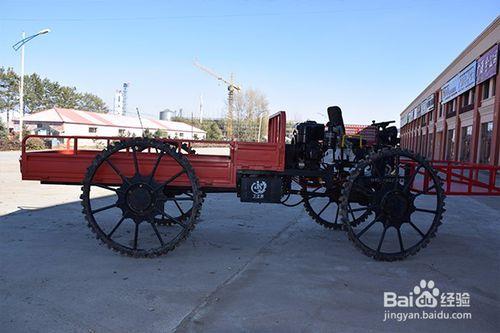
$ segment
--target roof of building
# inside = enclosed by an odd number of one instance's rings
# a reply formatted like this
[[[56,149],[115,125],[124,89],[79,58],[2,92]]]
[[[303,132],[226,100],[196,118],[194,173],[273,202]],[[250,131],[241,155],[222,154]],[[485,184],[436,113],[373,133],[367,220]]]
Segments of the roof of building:
[[[24,116],[24,122],[40,122],[63,123],[81,124],[99,126],[107,126],[125,128],[133,128],[142,129],[139,118],[133,117],[109,114],[83,111],[71,109],[59,108],[54,108],[31,114]],[[207,133],[203,130],[182,122],[169,121],[153,119],[145,117],[141,117],[144,128],[152,129],[154,130],[159,129],[169,131],[193,132],[202,133]]]

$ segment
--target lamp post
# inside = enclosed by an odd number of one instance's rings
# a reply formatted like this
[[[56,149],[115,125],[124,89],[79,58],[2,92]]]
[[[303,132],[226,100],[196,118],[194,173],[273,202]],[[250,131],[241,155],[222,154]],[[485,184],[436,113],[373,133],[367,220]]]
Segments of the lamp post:
[[[36,37],[40,35],[46,34],[50,32],[50,29],[43,29],[37,33],[28,37],[27,38],[25,32],[22,33],[22,39],[12,46],[15,51],[21,50],[21,72],[20,76],[19,97],[19,139],[22,143],[23,129],[24,102],[24,45],[31,40]]]
[[[260,113],[258,115],[259,122],[257,138],[257,142],[260,142],[261,136],[262,120],[266,112],[267,111],[260,111]]]

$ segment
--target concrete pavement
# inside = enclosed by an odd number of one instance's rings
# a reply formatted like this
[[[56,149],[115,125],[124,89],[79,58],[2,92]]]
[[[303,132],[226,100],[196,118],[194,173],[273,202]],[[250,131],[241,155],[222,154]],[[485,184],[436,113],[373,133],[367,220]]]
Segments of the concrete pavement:
[[[373,261],[360,253],[348,240],[344,233],[326,230],[313,223],[301,207],[289,208],[278,205],[243,204],[232,194],[209,195],[204,204],[200,222],[190,238],[166,256],[154,259],[134,259],[121,256],[98,244],[84,223],[78,196],[79,187],[39,185],[35,182],[21,182],[15,153],[0,153],[0,326],[4,332],[382,332],[390,331],[424,332],[496,332],[499,326],[500,300],[500,198],[479,198],[461,197],[448,198],[444,223],[428,247],[406,261],[389,263]],[[388,290],[407,295],[421,279],[432,279],[441,291],[470,292],[472,320],[421,320],[384,322],[383,292]]]

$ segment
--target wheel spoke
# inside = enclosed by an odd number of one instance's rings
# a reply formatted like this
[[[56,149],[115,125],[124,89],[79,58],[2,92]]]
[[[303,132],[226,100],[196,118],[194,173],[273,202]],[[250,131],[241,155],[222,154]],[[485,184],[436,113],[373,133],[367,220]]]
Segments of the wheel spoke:
[[[335,222],[333,223],[337,224],[339,213],[340,207],[341,206],[337,205],[336,215],[335,218]]]
[[[158,156],[154,166],[150,175],[150,178],[149,183],[151,183],[153,179],[157,169],[163,156],[166,154],[164,153],[166,152],[162,151],[161,152]]]
[[[104,161],[113,169],[113,170],[123,181],[128,183],[128,181],[123,175],[117,167],[111,162],[109,158]]]
[[[191,197],[187,198],[166,198],[167,201],[191,201],[195,200]]]
[[[138,239],[139,223],[135,223],[134,241],[133,248],[135,250],[137,249]]]
[[[423,194],[426,194],[430,192],[431,190],[436,189],[436,185],[435,183],[430,187],[425,190],[427,191],[421,191],[414,195],[415,198]]]
[[[437,214],[437,211],[436,210],[432,210],[420,208],[415,208],[415,211],[423,212],[428,213],[435,214],[433,215]]]
[[[365,194],[369,195],[373,194],[375,192],[372,188],[368,188],[363,185],[359,184],[359,182],[353,184],[353,191],[358,191],[358,193],[361,189]]]
[[[409,223],[422,237],[423,239],[425,236],[425,235],[413,222],[409,221]]]
[[[321,210],[318,214],[319,217],[326,209],[331,203],[331,201],[328,201],[327,203]]]
[[[139,170],[139,166],[137,156],[136,146],[133,146],[132,149],[133,160],[134,162],[135,172],[136,174],[140,174]]]
[[[107,236],[108,238],[112,238],[111,237],[113,234],[115,232],[125,219],[125,216],[122,216],[122,217],[112,230]]]
[[[96,186],[101,188],[109,190],[109,191],[118,192],[119,190],[103,184],[95,183],[96,184],[91,184],[92,186]]]
[[[384,240],[387,228],[388,227],[384,227],[384,229],[381,236],[377,249],[377,253],[380,253],[381,248]]]
[[[356,218],[354,214],[351,206],[349,202],[348,205],[348,207],[350,212],[353,219],[353,222],[357,221],[356,220]]]
[[[397,228],[397,231],[399,243],[401,251],[402,252],[404,252],[404,248],[401,232],[400,228]]]
[[[394,188],[396,189],[399,183],[400,179],[399,173],[400,161],[400,155],[398,154],[397,156],[396,154],[394,166],[395,178]]]
[[[408,181],[405,185],[403,189],[403,193],[404,192],[410,191],[409,190],[419,172],[419,170],[424,166],[421,164],[419,164],[417,168],[416,168],[414,173],[413,173]]]
[[[186,214],[184,212],[178,203],[176,199],[173,199],[174,202],[179,211],[180,211],[182,217],[183,216]]]
[[[349,207],[351,212],[364,211],[373,209],[375,207],[377,206],[369,206],[363,207],[352,209],[349,203]]]
[[[377,222],[377,219],[374,219],[374,220],[358,233],[356,235],[357,238],[359,238],[369,229]]]
[[[185,229],[189,228],[188,227],[188,226],[177,219],[171,216],[164,212],[160,212],[162,216],[175,223],[180,225],[181,226]]]
[[[99,208],[91,211],[93,215],[94,214],[108,209],[114,208],[112,207],[116,207],[117,203],[110,205]]]
[[[164,242],[154,222],[150,223],[150,224],[152,227],[157,237],[161,244],[161,246],[164,246]]]
[[[170,178],[160,186],[157,190],[162,188],[162,187],[166,186],[170,183],[172,182],[187,171],[185,169],[184,170],[183,168],[182,170]]]
[[[311,192],[312,193],[316,193],[319,189],[323,188],[321,187],[322,186],[318,187]]]

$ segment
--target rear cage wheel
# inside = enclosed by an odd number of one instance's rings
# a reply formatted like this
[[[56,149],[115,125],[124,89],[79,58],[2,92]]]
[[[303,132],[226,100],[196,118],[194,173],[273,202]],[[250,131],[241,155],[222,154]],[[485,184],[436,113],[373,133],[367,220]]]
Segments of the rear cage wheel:
[[[343,230],[344,228],[340,213],[340,195],[343,178],[334,178],[331,185],[321,179],[314,182],[316,184],[309,184],[303,180],[298,183],[301,187],[301,195],[305,210],[312,219],[317,223],[327,229],[338,230]],[[372,213],[369,211],[364,212],[361,214],[356,214],[357,216],[352,212],[352,206],[349,202],[348,208],[352,217],[350,223],[357,225],[363,222]]]
[[[110,248],[123,254],[135,257],[155,257],[173,250],[180,242],[186,238],[194,227],[202,205],[202,195],[196,175],[187,158],[166,143],[154,139],[138,138],[118,142],[110,146],[97,155],[87,170],[83,183],[81,196],[83,209],[89,227],[96,237]],[[95,177],[106,168],[120,180],[118,184],[112,186],[99,183]],[[103,189],[108,196],[95,198],[92,194]],[[162,165],[169,165],[168,170],[176,169],[167,175],[162,169]],[[178,186],[174,184],[179,181],[186,185]],[[106,201],[105,205],[100,201]]]

